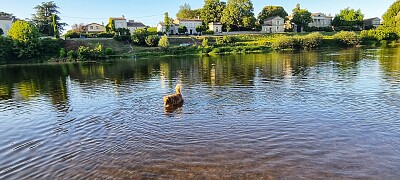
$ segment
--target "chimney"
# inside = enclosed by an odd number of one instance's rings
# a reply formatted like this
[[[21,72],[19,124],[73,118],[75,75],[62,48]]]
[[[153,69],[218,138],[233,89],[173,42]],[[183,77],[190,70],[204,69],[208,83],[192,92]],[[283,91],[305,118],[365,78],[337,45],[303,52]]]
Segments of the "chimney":
[[[125,18],[124,14],[123,16],[122,14],[122,18]]]

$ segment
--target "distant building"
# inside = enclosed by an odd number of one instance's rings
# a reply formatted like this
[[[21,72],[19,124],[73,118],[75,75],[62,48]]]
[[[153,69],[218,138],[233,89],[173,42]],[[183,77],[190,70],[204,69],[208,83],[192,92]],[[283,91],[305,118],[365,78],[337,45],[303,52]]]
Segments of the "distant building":
[[[277,33],[284,32],[284,28],[285,24],[284,21],[285,19],[279,16],[273,16],[275,17],[270,17],[264,20],[264,23],[262,25],[262,32],[273,33]]]
[[[14,16],[7,17],[1,16],[0,17],[0,27],[3,31],[4,32],[3,36],[5,36],[9,33],[8,32],[10,29],[14,21],[16,20]]]
[[[166,30],[167,29],[164,23],[165,22],[160,22],[157,26],[157,32],[167,33]],[[169,30],[168,34],[178,34],[177,28],[175,24],[171,23],[170,28],[170,32]]]
[[[129,30],[131,34],[137,30],[137,29],[146,28],[146,27],[143,23],[139,22],[135,22],[134,20],[129,20],[127,23],[127,27]]]
[[[115,29],[122,28],[127,28],[127,21],[124,16],[120,17],[111,17],[110,19],[114,21],[114,23]]]
[[[187,30],[187,34],[197,34],[198,32],[196,30],[196,26],[201,25],[202,25],[202,20],[200,19],[182,19],[178,18],[173,21],[176,27],[185,26],[186,26]]]
[[[86,33],[98,33],[105,32],[105,27],[103,25],[96,23],[89,23],[91,24],[87,24],[86,27]]]
[[[373,29],[379,27],[381,24],[381,19],[377,17],[373,18],[365,19],[363,20],[364,24],[364,28],[362,29]]]
[[[332,18],[334,17],[325,14],[323,13],[314,13],[311,15],[312,21],[312,22],[307,25],[310,27],[331,27],[332,25]]]
[[[212,22],[208,24],[209,28],[209,30],[211,30],[215,32],[216,33],[222,33],[222,23],[218,22]]]

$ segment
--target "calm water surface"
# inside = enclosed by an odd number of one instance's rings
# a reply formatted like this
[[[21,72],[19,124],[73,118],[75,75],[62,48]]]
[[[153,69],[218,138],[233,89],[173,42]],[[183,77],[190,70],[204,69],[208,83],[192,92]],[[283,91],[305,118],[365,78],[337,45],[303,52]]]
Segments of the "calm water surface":
[[[350,178],[396,179],[400,177],[400,48],[329,50],[312,52],[233,55],[210,57],[193,57],[135,60],[86,64],[29,65],[7,66],[0,67],[0,179],[168,179],[221,179],[300,178]],[[164,112],[162,97],[173,92],[176,83],[181,83],[185,104],[174,112]]]

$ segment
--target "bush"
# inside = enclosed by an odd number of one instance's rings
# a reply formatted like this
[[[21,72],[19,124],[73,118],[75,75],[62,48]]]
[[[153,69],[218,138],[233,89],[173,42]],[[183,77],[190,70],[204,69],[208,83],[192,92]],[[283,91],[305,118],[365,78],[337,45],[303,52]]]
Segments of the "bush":
[[[39,39],[39,44],[40,50],[39,50],[43,56],[55,56],[59,55],[59,51],[61,47],[61,41],[62,40],[58,39],[49,38]]]
[[[80,46],[77,51],[78,59],[81,60],[90,59],[91,57],[91,52],[90,47],[82,46]]]
[[[155,32],[150,32],[146,29],[144,28],[142,29],[138,29],[132,34],[131,39],[132,37],[132,42],[136,44],[137,45],[146,46],[147,44],[146,45],[146,40],[147,36],[153,35],[157,35],[156,34]]]
[[[298,40],[300,40],[299,43],[301,48],[299,49],[313,49],[319,47],[322,43],[323,35],[317,32],[313,33],[303,36]]]
[[[101,32],[103,33],[99,33],[98,32],[97,37],[102,38],[113,38],[114,36],[114,34],[113,33]]]
[[[279,36],[275,37],[271,44],[271,47],[274,49],[293,49],[295,42],[294,38],[292,37],[281,35],[283,36]]]
[[[131,39],[130,35],[114,35],[113,39],[121,42],[127,42],[131,41]]]
[[[205,35],[214,35],[214,31],[212,30],[207,30],[202,33]]]
[[[159,39],[157,35],[150,35],[146,37],[145,41],[147,46],[152,47],[154,47],[158,45]]]
[[[216,39],[216,43],[219,45],[220,44],[232,44],[238,41],[238,39],[234,36],[225,36],[221,37],[217,37]]]
[[[106,48],[105,53],[105,55],[113,55],[114,53],[113,49],[111,48]]]
[[[390,30],[384,29],[372,29],[370,30],[365,30],[361,31],[360,36],[363,40],[373,40],[380,41],[384,40],[393,41],[397,39],[397,35],[395,33],[388,31]]]
[[[163,35],[159,41],[158,46],[164,49],[165,50],[169,48],[170,44],[169,45],[169,40],[167,35],[164,35],[164,37]]]
[[[61,48],[59,52],[59,57],[62,59],[67,57],[67,54],[64,48]]]
[[[354,32],[345,31],[341,31],[333,36],[334,40],[340,44],[344,46],[353,47],[359,44],[360,43],[360,39],[356,33]]]
[[[204,38],[202,42],[202,46],[204,47],[208,47],[208,42],[209,42],[208,38]]]
[[[13,47],[14,47],[13,42],[10,38],[6,37],[0,36],[0,62],[1,64],[9,62],[16,59],[16,53]]]
[[[79,38],[80,37],[80,33],[70,30],[69,31],[68,30],[66,34],[63,35],[67,38]]]
[[[76,54],[74,50],[70,50],[69,52],[68,50],[67,56],[69,60],[73,60],[77,58]]]

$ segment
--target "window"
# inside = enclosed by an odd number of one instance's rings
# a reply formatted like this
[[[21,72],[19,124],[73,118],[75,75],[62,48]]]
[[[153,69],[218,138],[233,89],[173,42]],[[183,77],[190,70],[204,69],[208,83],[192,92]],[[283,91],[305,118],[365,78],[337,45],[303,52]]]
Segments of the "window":
[[[99,26],[96,26],[97,31],[99,28]]]
[[[93,26],[90,26],[90,29],[93,29]]]
[[[279,23],[281,22],[277,21],[277,25],[279,25]]]

